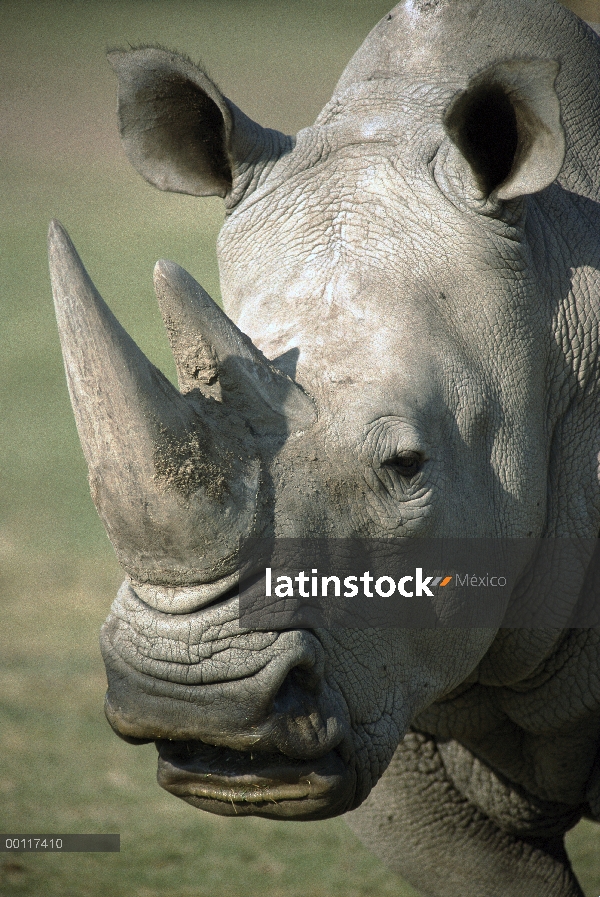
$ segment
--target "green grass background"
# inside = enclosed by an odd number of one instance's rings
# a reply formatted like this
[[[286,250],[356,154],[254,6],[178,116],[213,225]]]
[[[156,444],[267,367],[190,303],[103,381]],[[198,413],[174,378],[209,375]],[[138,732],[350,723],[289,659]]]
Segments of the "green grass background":
[[[122,156],[116,131],[114,78],[104,58],[105,48],[158,42],[202,60],[227,95],[260,123],[291,132],[311,123],[326,100],[349,57],[392,0],[322,0],[318,2],[250,0],[128,0],[121,2],[0,0],[0,830],[7,832],[121,832],[121,854],[0,855],[0,894],[78,897],[229,897],[328,897],[362,895],[407,897],[413,893],[365,850],[339,819],[314,824],[214,817],[195,810],[159,789],[155,782],[155,750],[151,745],[135,748],[122,743],[110,730],[101,711],[105,680],[96,637],[122,576],[88,495],[85,467],[70,410],[52,308],[45,249],[48,220],[57,216],[69,230],[98,288],[145,352],[172,378],[174,371],[150,282],[156,258],[173,258],[188,270],[218,299],[215,241],[223,215],[221,202],[158,193],[143,182]],[[569,837],[569,849],[588,895],[600,894],[600,829],[583,822]],[[599,3],[586,3],[583,13],[600,21]]]

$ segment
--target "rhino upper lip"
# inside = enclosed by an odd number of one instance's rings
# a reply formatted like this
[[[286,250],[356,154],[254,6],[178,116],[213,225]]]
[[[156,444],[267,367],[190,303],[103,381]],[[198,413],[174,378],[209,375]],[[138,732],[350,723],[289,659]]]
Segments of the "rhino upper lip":
[[[239,573],[235,572],[215,582],[184,587],[172,587],[147,584],[130,580],[130,587],[142,602],[150,607],[163,613],[176,614],[184,614],[193,613],[223,602],[237,595],[239,586]]]
[[[300,760],[290,758],[281,753],[252,752],[211,745],[198,741],[178,741],[158,740],[156,744],[159,755],[158,781],[165,789],[189,801],[218,801],[233,806],[273,804],[290,801],[327,802],[332,798],[336,803],[347,794],[348,770],[335,749],[317,760]]]

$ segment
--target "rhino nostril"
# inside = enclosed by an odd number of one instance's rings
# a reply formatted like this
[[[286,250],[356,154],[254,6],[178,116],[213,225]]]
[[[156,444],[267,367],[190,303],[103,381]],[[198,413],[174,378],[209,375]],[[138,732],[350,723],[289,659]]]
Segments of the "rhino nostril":
[[[315,711],[315,700],[321,689],[321,679],[313,668],[309,668],[297,666],[289,671],[279,689],[274,699],[272,708],[274,713],[297,716],[309,715]]]

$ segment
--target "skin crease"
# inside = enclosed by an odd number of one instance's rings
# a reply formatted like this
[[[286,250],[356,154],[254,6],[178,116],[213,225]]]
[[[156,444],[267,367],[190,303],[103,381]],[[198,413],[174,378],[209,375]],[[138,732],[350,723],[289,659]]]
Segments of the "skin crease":
[[[142,50],[120,56],[121,109],[128,82],[172,64],[195,79],[222,114],[232,185],[222,158],[203,160],[202,185],[190,187],[183,163],[168,188],[225,195],[227,215],[218,246],[224,310],[269,359],[297,359],[291,374],[314,403],[316,422],[290,427],[285,438],[257,437],[264,489],[256,510],[279,537],[449,536],[480,537],[596,536],[600,528],[597,409],[598,183],[600,100],[590,86],[600,53],[597,41],[560,7],[534,0],[408,1],[382,20],[346,69],[330,104],[294,141],[261,129],[242,115],[188,61],[166,62],[166,51]],[[278,633],[239,631],[235,597],[181,614],[165,614],[145,603],[137,582],[125,583],[103,630],[102,645],[109,681],[107,716],[117,732],[126,738],[213,744],[242,765],[238,752],[317,763],[335,753],[349,774],[328,804],[281,800],[281,817],[344,813],[362,839],[426,895],[543,895],[569,897],[580,894],[561,842],[583,813],[600,816],[600,674],[596,631],[568,629],[569,614],[595,575],[586,556],[565,593],[563,618],[554,630],[302,630]],[[506,200],[483,190],[481,175],[449,136],[444,117],[457,95],[504,59],[503,89],[520,91],[536,139],[497,189],[520,185]],[[143,137],[159,119],[135,102],[120,123],[126,150],[144,176],[164,189],[165,163],[160,154],[160,182]],[[417,453],[423,464],[414,476],[402,477],[385,463],[404,453]],[[195,805],[226,813],[230,802],[215,800]],[[277,808],[256,805],[243,811],[278,816]]]

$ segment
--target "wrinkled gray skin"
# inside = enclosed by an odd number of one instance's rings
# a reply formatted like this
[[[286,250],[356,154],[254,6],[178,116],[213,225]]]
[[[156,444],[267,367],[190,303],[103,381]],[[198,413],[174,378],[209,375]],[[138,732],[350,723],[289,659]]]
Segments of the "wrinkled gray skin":
[[[600,645],[597,631],[567,629],[590,566],[585,556],[561,598],[563,614],[555,630],[364,630],[261,632],[239,630],[235,588],[238,550],[248,536],[597,536],[600,526],[597,334],[600,304],[600,43],[591,30],[559,5],[539,0],[407,0],[381,21],[352,60],[317,122],[291,139],[248,120],[197,67],[175,54],[149,47],[110,55],[119,79],[119,116],[125,151],[138,170],[160,189],[224,197],[228,213],[218,244],[224,308],[253,346],[192,279],[173,263],[158,263],[154,279],[179,371],[180,393],[146,360],[104,306],[59,224],[51,227],[51,267],[68,378],[96,505],[128,576],[102,632],[102,648],[109,678],[106,711],[112,727],[126,739],[157,741],[160,784],[197,806],[215,812],[301,819],[345,813],[360,837],[425,895],[570,897],[581,894],[564,851],[563,834],[584,814],[600,818]]]

